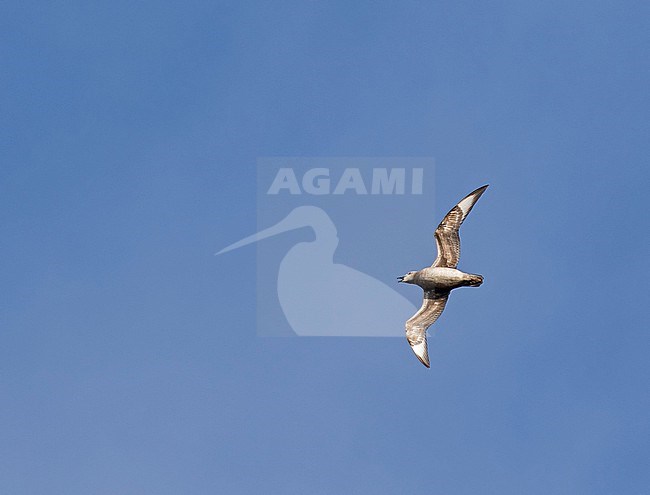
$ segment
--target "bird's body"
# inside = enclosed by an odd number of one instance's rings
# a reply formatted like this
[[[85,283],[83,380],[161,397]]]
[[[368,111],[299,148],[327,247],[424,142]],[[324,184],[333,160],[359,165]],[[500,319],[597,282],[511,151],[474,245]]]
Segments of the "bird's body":
[[[483,276],[476,274],[466,273],[457,269],[460,253],[460,245],[459,228],[475,204],[488,186],[487,185],[477,189],[461,200],[444,218],[435,231],[434,235],[438,250],[438,256],[431,266],[417,271],[412,271],[403,276],[398,278],[399,282],[414,284],[419,286],[424,290],[422,307],[406,323],[406,337],[413,351],[419,359],[426,367],[430,367],[426,337],[426,331],[438,318],[443,311],[450,293],[454,289],[465,286],[478,287],[483,283]]]
[[[479,286],[484,278],[480,275],[466,273],[454,268],[440,267],[426,267],[414,273],[414,283],[426,290],[431,290],[439,292],[451,291],[453,289],[465,286]]]

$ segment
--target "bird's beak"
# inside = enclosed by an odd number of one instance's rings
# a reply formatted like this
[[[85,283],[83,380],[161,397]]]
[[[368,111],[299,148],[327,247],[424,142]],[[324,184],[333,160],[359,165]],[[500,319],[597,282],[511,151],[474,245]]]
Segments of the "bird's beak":
[[[403,282],[404,278],[404,276],[399,276],[401,277],[397,277],[398,283]]]

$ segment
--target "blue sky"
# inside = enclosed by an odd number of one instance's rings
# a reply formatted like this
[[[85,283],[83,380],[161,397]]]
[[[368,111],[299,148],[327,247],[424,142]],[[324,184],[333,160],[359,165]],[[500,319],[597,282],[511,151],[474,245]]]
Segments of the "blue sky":
[[[650,376],[647,299],[649,229],[645,193],[650,180],[648,132],[648,5],[641,2],[402,2],[245,2],[49,2],[7,2],[0,7],[1,42],[0,253],[0,492],[25,494],[402,493],[469,494],[637,494],[648,492]],[[420,366],[400,339],[258,338],[251,302],[255,297],[255,248],[241,249],[222,259],[212,253],[256,230],[255,167],[259,156],[430,156],[436,158],[434,211],[439,215],[479,184],[492,184],[463,228],[464,251],[461,267],[486,275],[483,287],[454,293],[430,344],[431,371]],[[431,245],[410,247],[399,255],[400,275],[433,254]]]

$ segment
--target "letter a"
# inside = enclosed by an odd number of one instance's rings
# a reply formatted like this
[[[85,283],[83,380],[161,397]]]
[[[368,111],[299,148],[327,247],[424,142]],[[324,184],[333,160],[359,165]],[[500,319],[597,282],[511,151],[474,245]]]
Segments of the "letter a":
[[[268,194],[278,194],[281,189],[288,189],[290,194],[295,195],[302,194],[294,172],[292,168],[280,168],[276,176],[267,193]]]

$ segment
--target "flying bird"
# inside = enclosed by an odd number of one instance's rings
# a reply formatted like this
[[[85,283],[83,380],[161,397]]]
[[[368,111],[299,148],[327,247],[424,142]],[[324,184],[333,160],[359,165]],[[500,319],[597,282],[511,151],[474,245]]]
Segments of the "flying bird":
[[[476,274],[465,273],[457,269],[460,256],[460,245],[459,228],[472,209],[474,205],[489,186],[485,185],[472,192],[460,201],[455,207],[450,210],[436,229],[434,235],[436,242],[438,254],[432,265],[417,271],[410,271],[405,275],[397,278],[399,282],[419,285],[424,291],[422,307],[405,323],[406,337],[413,351],[419,360],[429,369],[430,365],[427,347],[426,331],[438,318],[444,309],[451,290],[464,286],[477,287],[483,283],[483,276]]]

